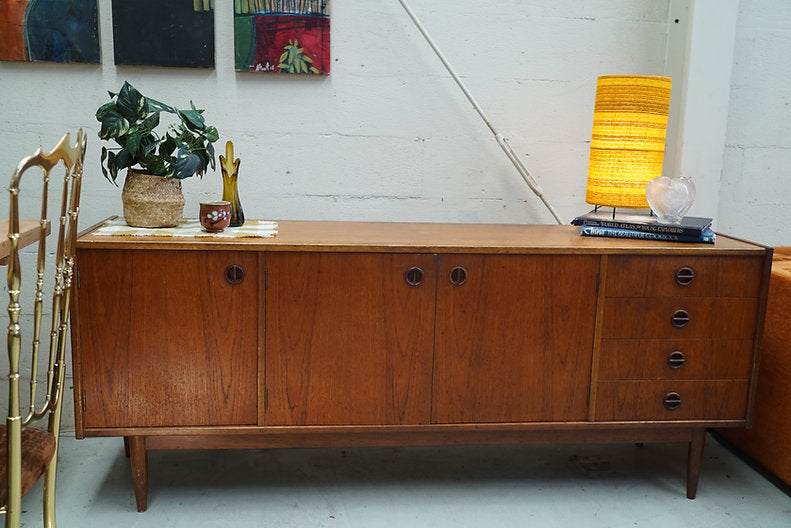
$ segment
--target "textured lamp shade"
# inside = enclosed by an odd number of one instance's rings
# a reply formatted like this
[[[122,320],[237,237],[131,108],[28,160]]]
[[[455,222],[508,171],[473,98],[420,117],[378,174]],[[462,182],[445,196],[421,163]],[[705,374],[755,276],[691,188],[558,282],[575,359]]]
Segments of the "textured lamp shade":
[[[646,187],[649,181],[656,177],[661,176],[672,79],[664,77],[611,75],[598,77],[586,196],[586,203],[612,207],[647,208]]]

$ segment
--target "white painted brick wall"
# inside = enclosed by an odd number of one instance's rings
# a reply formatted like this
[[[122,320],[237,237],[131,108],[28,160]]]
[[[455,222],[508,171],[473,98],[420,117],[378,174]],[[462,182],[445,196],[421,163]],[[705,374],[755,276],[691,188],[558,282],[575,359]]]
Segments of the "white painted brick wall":
[[[234,73],[231,0],[218,0],[215,14],[217,66],[214,70],[114,67],[112,55],[110,0],[99,0],[104,65],[96,66],[0,62],[0,165],[9,177],[18,160],[38,146],[51,147],[65,131],[81,127],[90,134],[80,222],[84,227],[121,211],[120,190],[105,181],[99,168],[100,143],[93,112],[127,79],[146,95],[183,107],[193,99],[222,134],[217,151],[223,153],[225,140],[233,140],[240,163],[241,200],[248,218],[533,223],[552,223],[553,219],[521,179],[396,0],[334,0],[332,18],[332,73],[327,79]],[[618,73],[663,74],[665,67],[670,0],[563,0],[476,2],[472,0],[409,0],[412,7],[489,116],[526,163],[565,222],[590,208],[584,199],[590,133],[597,75]],[[787,189],[789,152],[788,83],[791,14],[786,0],[741,2],[727,147],[720,196],[720,228],[760,242],[791,245]],[[197,216],[198,201],[221,197],[220,171],[185,181],[186,215]],[[71,400],[67,398],[66,424],[72,424]],[[7,210],[7,195],[1,194],[0,210]]]
[[[719,195],[720,227],[723,231],[775,246],[791,246],[791,131],[791,3],[784,0],[742,0],[740,4],[723,169]]]

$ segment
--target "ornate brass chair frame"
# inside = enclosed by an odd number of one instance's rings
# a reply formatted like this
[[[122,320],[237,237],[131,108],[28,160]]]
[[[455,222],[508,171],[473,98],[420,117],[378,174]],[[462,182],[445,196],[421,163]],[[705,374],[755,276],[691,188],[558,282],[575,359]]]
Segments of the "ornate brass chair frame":
[[[75,145],[70,145],[70,135],[66,134],[52,151],[44,155],[39,148],[33,155],[21,160],[12,178],[9,189],[10,195],[9,238],[12,246],[8,261],[9,324],[8,328],[9,396],[7,422],[7,497],[5,527],[16,527],[20,525],[23,462],[22,431],[33,422],[47,418],[47,430],[54,438],[55,446],[54,453],[45,469],[43,492],[44,526],[55,527],[55,491],[58,436],[60,432],[65,371],[65,357],[69,319],[70,298],[74,269],[74,249],[76,238],[83,165],[87,138],[80,129]],[[22,413],[20,361],[22,345],[22,330],[20,322],[21,306],[20,302],[22,270],[20,264],[20,206],[19,199],[21,179],[31,167],[40,167],[43,172],[42,199],[34,297],[29,407]],[[49,229],[48,202],[50,171],[62,161],[66,168],[57,231],[57,248],[54,258],[55,273],[52,306],[52,319],[49,331],[49,357],[44,400],[38,403],[37,379],[44,299],[44,275],[47,256],[46,236]]]

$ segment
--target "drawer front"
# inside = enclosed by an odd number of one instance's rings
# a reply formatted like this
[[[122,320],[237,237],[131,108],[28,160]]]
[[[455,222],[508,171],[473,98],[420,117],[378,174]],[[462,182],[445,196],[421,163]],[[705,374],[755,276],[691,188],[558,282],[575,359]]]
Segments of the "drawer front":
[[[605,294],[609,297],[662,297],[666,296],[681,297],[760,297],[761,281],[764,262],[763,257],[700,257],[678,256],[631,256],[626,255],[609,257]]]
[[[601,344],[599,370],[599,380],[722,379],[749,379],[753,360],[753,342],[748,339],[713,340],[703,339],[677,340],[645,339],[604,339]]]
[[[749,382],[745,380],[731,381],[716,380],[718,381],[602,381],[598,383],[595,416],[596,421],[679,421],[746,420]]]
[[[706,298],[692,299],[688,298],[658,297],[656,298],[611,298],[605,299],[602,329],[602,338],[646,339],[657,338],[680,339],[701,338],[740,339],[753,339],[757,324],[759,299],[755,298]]]

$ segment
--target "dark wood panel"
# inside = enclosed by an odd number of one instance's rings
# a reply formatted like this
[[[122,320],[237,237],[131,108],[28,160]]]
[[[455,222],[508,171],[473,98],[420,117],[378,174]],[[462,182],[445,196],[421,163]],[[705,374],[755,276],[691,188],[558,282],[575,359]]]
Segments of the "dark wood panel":
[[[691,379],[749,379],[751,372],[753,356],[753,341],[746,339],[718,340],[702,339],[651,339],[603,339],[601,346],[599,369],[599,380]],[[675,352],[683,353],[684,363],[679,368],[672,368],[668,362],[669,356]]]
[[[257,356],[258,290],[257,255],[253,253],[160,251],[80,250],[78,255],[79,269],[79,346],[75,348],[80,367],[75,373],[84,392],[85,412],[77,395],[77,412],[82,414],[85,427],[111,427],[255,424],[257,416]],[[240,264],[247,272],[242,284],[233,286],[224,279],[225,268],[231,264]]]
[[[433,411],[437,423],[578,420],[586,418],[596,310],[596,280],[600,258],[593,256],[511,256],[441,255],[439,268]],[[467,282],[460,286],[453,285],[449,279],[452,268],[463,266],[468,272]]]
[[[436,271],[434,255],[301,253],[279,253],[267,255],[268,280],[266,326],[266,385],[268,392],[267,425],[380,424],[427,424],[430,418],[431,366],[435,302]],[[413,265],[422,268],[426,274],[423,283],[416,287],[406,284],[405,273]]]
[[[752,257],[663,256],[618,255],[610,257],[610,269],[606,281],[606,296],[611,297],[646,297],[667,296],[678,297],[685,296],[708,297],[760,297],[762,281],[761,283],[764,260],[762,256]],[[694,277],[687,285],[681,285],[676,280],[676,271],[685,267],[693,271]]]
[[[746,419],[749,381],[716,381],[602,381],[598,383],[595,421],[664,421],[671,422],[681,420],[742,420]],[[675,410],[667,409],[663,403],[668,393],[677,393],[680,398],[680,404]]]
[[[695,338],[752,339],[756,336],[759,300],[755,298],[687,298],[656,297],[654,298],[609,298],[605,300],[602,328],[602,338],[628,338],[632,339],[649,338],[688,339]],[[675,327],[672,322],[673,315],[680,310],[686,311],[690,321],[683,327]]]

